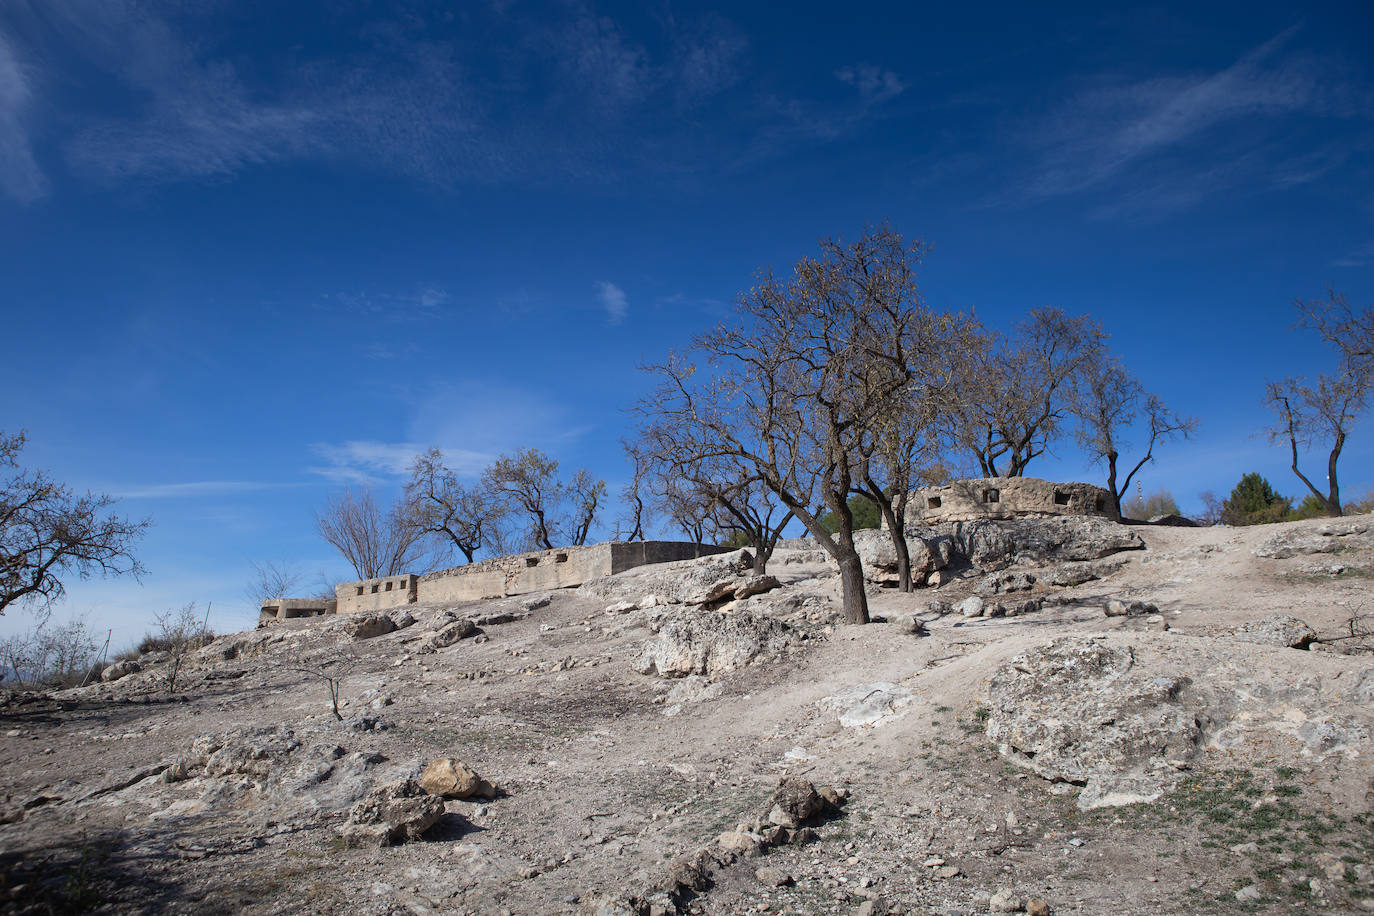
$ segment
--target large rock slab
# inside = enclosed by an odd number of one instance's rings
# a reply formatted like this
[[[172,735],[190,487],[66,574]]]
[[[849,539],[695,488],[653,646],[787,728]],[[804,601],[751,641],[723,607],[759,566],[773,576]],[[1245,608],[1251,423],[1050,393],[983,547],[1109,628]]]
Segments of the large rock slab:
[[[1194,716],[1177,698],[1187,682],[1177,678],[1134,676],[1135,658],[1130,646],[1111,645],[1099,639],[1070,637],[1017,657],[994,674],[988,695],[992,704],[986,733],[1004,755],[1046,778],[1085,786],[1083,806],[1153,800],[1170,784],[1171,762],[1184,763],[1193,757],[1203,738]]]
[[[713,587],[725,580],[734,580],[752,571],[753,556],[750,551],[741,549],[730,553],[641,567],[619,574],[593,580],[582,586],[581,592],[613,602],[631,601],[638,605],[645,596],[655,595],[659,603],[679,604],[686,603],[702,604]]]
[[[744,666],[760,656],[778,652],[796,641],[796,633],[785,624],[767,617],[760,617],[744,612],[726,614],[704,610],[680,613],[664,622],[657,635],[646,643],[635,667],[638,672],[668,678],[677,678],[695,674],[713,676]]]
[[[365,846],[383,846],[394,845],[418,838],[435,825],[445,812],[445,805],[441,798],[426,793],[416,780],[408,779],[381,786],[370,793],[350,811],[347,824],[340,831],[350,845]]]
[[[1285,761],[1307,768],[1330,761],[1329,780],[1366,789],[1374,774],[1370,759],[1374,712],[1363,699],[1373,692],[1374,666],[1351,667],[1343,657],[1323,658],[1276,652],[1227,638],[1115,635],[1094,637],[1065,637],[1012,658],[989,680],[987,734],[1007,759],[1048,779],[1080,785],[1079,807],[1089,808],[1153,800],[1174,785],[1185,770],[1205,763],[1210,754],[1219,754],[1223,765],[1250,756],[1272,766]]]

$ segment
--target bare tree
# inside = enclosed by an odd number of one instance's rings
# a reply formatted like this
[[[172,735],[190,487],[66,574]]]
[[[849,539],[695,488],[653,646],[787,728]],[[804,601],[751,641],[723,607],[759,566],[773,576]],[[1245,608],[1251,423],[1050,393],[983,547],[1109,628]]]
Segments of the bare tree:
[[[1142,385],[1111,354],[1101,351],[1083,368],[1075,396],[1073,411],[1079,421],[1076,435],[1080,445],[1091,460],[1105,462],[1113,518],[1122,518],[1122,501],[1137,473],[1152,460],[1155,447],[1161,442],[1178,437],[1188,439],[1196,429],[1197,419],[1181,417],[1167,409],[1156,395],[1146,392]],[[1118,464],[1122,449],[1130,447],[1126,439],[1137,420],[1143,420],[1148,434],[1144,453],[1123,478],[1119,478]]]
[[[378,505],[370,490],[364,488],[356,496],[347,489],[342,495],[330,499],[316,515],[317,528],[324,539],[338,550],[353,567],[359,578],[364,580],[401,574],[408,571],[421,557],[421,542],[424,532],[403,512],[395,510],[385,511]]]
[[[557,476],[558,462],[536,449],[522,449],[511,455],[501,455],[483,474],[483,483],[489,490],[505,499],[529,518],[528,542],[537,549],[552,549],[556,525],[557,504],[560,494]]]
[[[1355,374],[1374,372],[1374,305],[1358,312],[1349,305],[1344,295],[1329,289],[1325,300],[1294,300],[1300,314],[1299,327],[1315,330],[1340,352],[1343,368]]]
[[[402,499],[402,511],[414,525],[437,540],[445,550],[458,549],[470,564],[504,514],[504,507],[496,497],[482,486],[464,486],[454,471],[444,465],[442,452],[437,448],[430,448],[425,454],[417,456],[410,469],[411,479],[407,484]]]
[[[74,686],[89,673],[98,659],[98,643],[83,617],[76,617],[64,624],[53,625],[49,620],[42,621],[26,632],[12,634],[0,641],[0,679],[21,687],[46,685],[57,686]]]
[[[1338,351],[1338,365],[1334,374],[1320,374],[1312,385],[1299,377],[1268,383],[1265,402],[1276,416],[1276,423],[1267,430],[1270,442],[1286,442],[1290,450],[1292,470],[1331,517],[1343,515],[1337,466],[1351,427],[1367,409],[1370,390],[1374,383],[1374,308],[1356,315],[1341,296],[1330,291],[1326,300],[1294,301],[1301,317],[1297,326],[1316,330]],[[1327,486],[1324,493],[1300,468],[1300,451],[1319,442],[1327,445]]]
[[[654,487],[655,504],[691,542],[699,545],[704,543],[708,531],[712,530],[714,514],[717,508],[713,496],[675,476],[655,478]]]
[[[253,562],[254,577],[245,589],[245,595],[254,606],[260,606],[269,599],[286,597],[302,583],[303,577],[299,571],[273,561],[262,563]]]
[[[945,406],[953,434],[960,445],[976,458],[984,476],[1023,476],[1029,463],[1049,449],[1062,433],[1061,424],[1070,412],[1074,384],[1086,366],[1099,355],[1105,335],[1089,316],[1070,317],[1061,309],[1048,307],[1031,310],[1013,337],[985,334],[983,346],[970,351],[971,357],[964,362],[959,384],[952,389],[960,394]]]
[[[919,486],[941,483],[948,475],[941,460],[949,445],[945,426],[941,424],[941,408],[953,399],[953,388],[983,343],[975,321],[964,315],[935,315],[921,310],[909,320],[907,349],[911,378],[855,444],[856,492],[875,503],[890,534],[898,563],[899,589],[913,591],[909,548],[905,535],[906,513],[910,493]]]
[[[897,232],[885,227],[867,232],[853,245],[830,239],[821,243],[822,257],[801,259],[786,282],[765,271],[737,303],[738,321],[696,338],[695,347],[715,372],[710,380],[696,381],[697,366],[676,356],[653,368],[663,381],[658,391],[638,406],[651,438],[659,427],[693,447],[696,459],[730,457],[749,469],[803,524],[839,565],[845,618],[853,624],[869,621],[862,567],[853,539],[854,526],[848,498],[855,488],[854,446],[911,380],[908,329],[921,306],[915,284],[915,269],[925,249],[919,242],[908,246]],[[820,515],[828,509],[834,516],[834,534],[820,523]]]
[[[193,602],[175,611],[169,611],[156,615],[157,629],[153,644],[168,655],[162,674],[169,693],[176,693],[177,681],[185,661],[188,656],[208,643],[212,636]]]
[[[728,533],[747,540],[753,550],[753,574],[763,575],[781,534],[796,516],[791,509],[783,512],[776,495],[763,482],[749,464],[734,456],[701,456],[692,437],[680,437],[681,427],[660,424],[647,430],[638,447],[651,463],[654,473],[677,504],[672,511],[682,514],[687,524],[683,525],[699,542],[706,532],[714,530],[718,535]]]
[[[650,515],[649,492],[649,461],[639,443],[622,438],[620,443],[632,465],[632,475],[630,480],[621,491],[621,502],[630,514],[626,521],[630,530],[624,539],[630,541],[645,539],[645,527]],[[620,534],[621,523],[617,522],[617,538]]]
[[[72,576],[83,580],[93,576],[141,575],[145,571],[131,550],[152,522],[148,520],[135,521],[107,512],[117,501],[108,495],[88,493],[78,498],[69,488],[50,479],[43,471],[20,470],[17,459],[27,439],[23,431],[10,437],[0,431],[0,470],[11,469],[12,473],[0,480],[0,615],[13,603],[37,604],[46,609],[66,592],[62,579]]]
[[[594,479],[589,471],[583,469],[576,472],[566,488],[566,495],[571,504],[570,513],[571,543],[575,546],[585,545],[599,508],[606,497],[606,486],[604,481]]]

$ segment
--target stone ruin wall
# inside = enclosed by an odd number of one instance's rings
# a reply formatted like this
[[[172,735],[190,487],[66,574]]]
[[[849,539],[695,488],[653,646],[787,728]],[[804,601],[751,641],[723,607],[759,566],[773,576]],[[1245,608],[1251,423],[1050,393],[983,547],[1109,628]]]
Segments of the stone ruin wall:
[[[484,560],[476,563],[430,573],[420,578],[419,601],[426,604],[494,598],[578,586],[592,579],[614,574],[644,565],[675,561],[729,551],[725,548],[686,542],[646,541],[642,542],[607,542],[590,546],[562,548]]]
[[[259,626],[281,619],[337,613],[341,614],[388,609],[413,603],[438,604],[494,598],[579,586],[585,582],[644,565],[676,561],[725,552],[730,548],[671,541],[645,541],[641,542],[610,542],[492,558],[419,576],[408,574],[340,584],[336,588],[336,599],[271,599],[262,603]]]
[[[907,524],[918,526],[985,519],[1045,518],[1060,516],[1111,516],[1111,499],[1107,490],[1090,484],[1076,482],[1062,483],[1027,477],[999,477],[959,480],[946,485],[922,488],[912,493],[907,510]]]
[[[413,573],[354,582],[342,583],[336,587],[337,613],[350,613],[383,609],[416,602],[418,578]]]

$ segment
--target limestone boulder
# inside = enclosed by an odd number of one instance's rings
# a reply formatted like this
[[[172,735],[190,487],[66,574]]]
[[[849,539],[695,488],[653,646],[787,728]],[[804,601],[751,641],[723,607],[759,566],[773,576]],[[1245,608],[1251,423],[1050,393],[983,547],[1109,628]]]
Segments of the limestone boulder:
[[[396,623],[389,614],[380,613],[350,615],[344,626],[344,631],[346,635],[355,640],[364,640],[378,637],[393,632],[398,628]]]
[[[773,795],[763,804],[762,819],[765,824],[787,828],[798,828],[818,819],[827,812],[830,806],[809,780],[793,777],[783,777]]]
[[[633,602],[636,606],[646,594],[652,594],[664,604],[703,603],[711,588],[724,580],[732,580],[751,573],[754,559],[750,551],[742,549],[733,552],[708,556],[697,559],[658,564],[633,569],[626,572],[590,581],[581,586],[580,592],[612,602]]]
[[[1287,528],[1274,535],[1253,551],[1256,556],[1264,558],[1283,559],[1301,555],[1328,554],[1349,550],[1374,548],[1374,533],[1368,520],[1327,522],[1317,527],[1304,526]]]
[[[435,759],[426,765],[419,778],[419,784],[429,795],[458,799],[477,797],[492,799],[498,794],[495,786],[457,758],[448,757]]]
[[[729,615],[703,609],[676,614],[664,622],[656,636],[648,641],[635,665],[637,672],[668,678],[677,678],[697,674],[713,677],[748,664],[758,657],[777,653],[797,641],[796,633],[787,625],[767,617],[756,616],[745,611]]]
[[[986,733],[1004,756],[1046,778],[1084,786],[1079,806],[1090,807],[1154,800],[1173,782],[1174,762],[1188,762],[1198,751],[1202,738],[1195,712],[1179,699],[1190,682],[1183,678],[1134,674],[1135,657],[1130,645],[1113,645],[1097,638],[1069,637],[1016,657],[994,674],[989,687],[990,712]]]
[[[1245,642],[1296,649],[1307,649],[1317,636],[1316,632],[1303,620],[1289,615],[1277,615],[1243,623],[1234,633],[1233,638]]]
[[[477,632],[477,625],[470,619],[463,618],[454,620],[442,626],[429,637],[427,641],[430,646],[436,649],[448,647]]]
[[[1013,564],[1043,564],[1097,560],[1122,551],[1144,549],[1144,541],[1128,527],[1105,518],[1068,516],[1052,518],[1000,520],[977,520],[947,525],[957,559],[979,569],[998,570]]]
[[[135,660],[130,659],[117,662],[105,668],[101,673],[101,682],[112,682],[142,670],[141,665]]]
[[[340,832],[352,846],[385,846],[394,845],[418,838],[435,825],[445,812],[444,802],[438,797],[426,793],[416,780],[408,779],[387,784],[376,788],[350,810],[347,823]]]

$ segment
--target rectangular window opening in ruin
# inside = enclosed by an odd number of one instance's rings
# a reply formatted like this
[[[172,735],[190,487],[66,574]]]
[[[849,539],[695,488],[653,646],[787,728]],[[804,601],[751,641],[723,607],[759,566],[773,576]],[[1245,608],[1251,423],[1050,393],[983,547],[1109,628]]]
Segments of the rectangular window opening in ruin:
[[[407,588],[407,579],[403,578],[399,582],[398,588]]]
[[[379,585],[374,583],[371,587],[371,593],[375,594],[379,592]]]
[[[1054,494],[1054,504],[1062,506],[1068,506],[1070,503],[1070,495],[1066,492],[1056,490]]]
[[[563,563],[567,562],[568,558],[568,554],[557,554],[555,557],[555,563]]]
[[[527,567],[534,567],[538,565],[539,561],[538,557],[532,557],[528,558],[527,557],[525,562]]]
[[[358,585],[356,588],[356,595],[361,597],[364,593],[364,586]]]
[[[927,507],[933,509],[942,507],[942,498],[938,496],[932,496],[927,498]]]
[[[389,581],[385,583],[385,591],[391,591],[393,588],[393,583]]]
[[[983,491],[983,503],[998,503],[1000,500],[1000,491],[997,489],[987,489]]]

